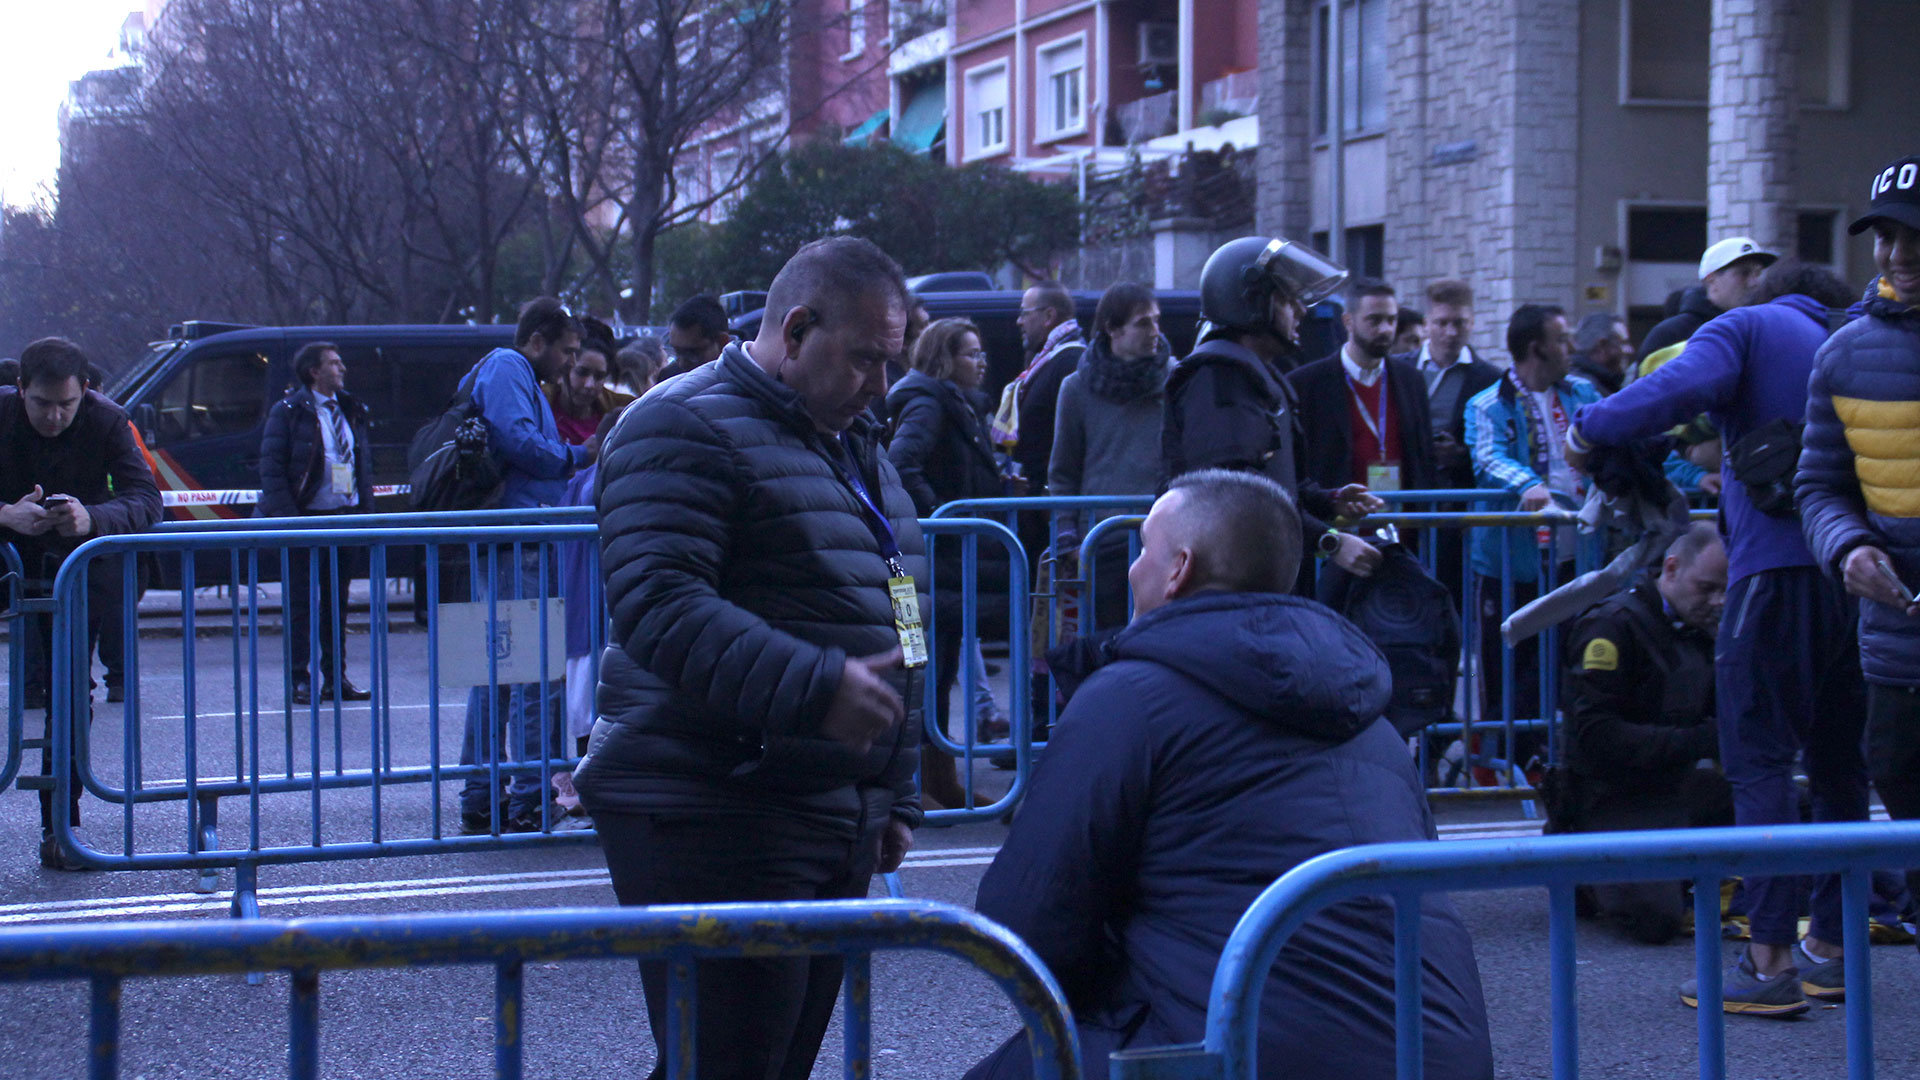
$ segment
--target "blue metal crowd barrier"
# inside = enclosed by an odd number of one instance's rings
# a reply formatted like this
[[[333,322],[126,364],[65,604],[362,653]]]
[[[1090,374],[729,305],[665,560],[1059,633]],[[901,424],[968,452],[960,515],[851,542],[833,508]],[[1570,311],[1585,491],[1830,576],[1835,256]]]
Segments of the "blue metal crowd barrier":
[[[1204,1044],[1116,1054],[1113,1080],[1251,1080],[1255,1076],[1261,994],[1271,969],[1290,936],[1313,914],[1333,903],[1358,897],[1389,896],[1396,910],[1395,927],[1397,1077],[1417,1080],[1423,1073],[1420,902],[1425,893],[1546,887],[1549,901],[1551,1053],[1555,1080],[1574,1080],[1579,1071],[1576,988],[1575,887],[1581,884],[1672,879],[1693,882],[1699,1073],[1703,1080],[1724,1080],[1725,1070],[1720,882],[1730,876],[1842,874],[1848,1077],[1869,1080],[1874,1076],[1869,910],[1874,869],[1920,865],[1920,823],[1859,823],[1562,835],[1536,839],[1383,844],[1343,849],[1303,862],[1271,885],[1244,914],[1222,952],[1209,1000]]]
[[[450,835],[443,817],[443,783],[481,777],[495,792],[509,776],[536,777],[542,793],[574,760],[559,737],[567,719],[552,708],[551,693],[539,693],[537,746],[560,749],[534,757],[497,752],[512,724],[499,697],[512,683],[500,678],[502,626],[510,634],[513,620],[500,609],[515,599],[486,584],[503,579],[502,564],[531,565],[538,587],[523,593],[516,575],[513,592],[537,604],[533,636],[538,686],[562,679],[548,648],[563,629],[549,624],[558,543],[588,541],[584,556],[597,565],[596,528],[582,524],[442,528],[428,531],[382,528],[182,531],[96,538],[67,558],[54,584],[53,726],[53,837],[70,860],[99,869],[196,869],[208,891],[212,869],[235,868],[234,914],[253,915],[258,865],[590,840],[591,834],[557,831],[553,804],[542,798],[538,833],[505,833],[497,800],[490,801],[488,830],[476,836]],[[136,601],[131,555],[177,556],[183,577],[181,618],[182,772],[180,780],[148,780],[143,736],[148,725],[174,720],[144,716],[135,620],[127,619],[127,698],[120,720],[118,781],[101,773],[90,729],[88,614],[90,563],[122,555],[120,602],[131,612]],[[417,766],[395,763],[391,640],[385,586],[371,590],[366,742],[348,748],[347,705],[322,699],[321,684],[345,680],[344,618],[320,623],[320,567],[330,566],[333,610],[343,612],[341,553],[365,551],[368,579],[384,583],[389,550],[404,545],[425,550],[429,621],[425,644],[427,761]],[[480,734],[486,741],[469,765],[442,765],[442,664],[440,626],[442,550],[463,556],[485,612],[474,642],[485,656]],[[290,635],[282,635],[279,695],[263,695],[261,640],[260,568],[264,557],[277,561],[284,583],[296,550],[305,552],[311,703],[293,705]],[[195,561],[208,552],[225,553],[237,583],[224,623],[230,634],[231,701],[206,710],[200,696],[199,614],[193,596]],[[74,831],[74,784],[120,810],[119,851],[93,846]],[[366,788],[366,839],[339,841],[326,836],[322,793]],[[389,788],[428,784],[424,836],[397,836],[388,812]],[[136,805],[173,802],[185,804],[185,842],[159,842],[150,827],[136,828]],[[277,841],[263,820],[263,798],[302,795],[308,810],[305,830],[285,828]],[[220,799],[245,798],[248,816],[242,838],[224,842],[218,831]],[[231,719],[232,744],[203,747],[202,714],[219,723]],[[263,717],[274,713],[283,720],[280,746],[263,746]],[[320,667],[322,634],[337,634],[333,671]],[[588,604],[600,611],[599,573],[590,571]],[[222,755],[231,772],[208,776]],[[292,606],[283,603],[282,629]],[[602,620],[593,619],[595,645]],[[330,765],[322,748],[332,742]]]
[[[1150,494],[1136,495],[1035,496],[955,500],[935,509],[931,518],[988,517],[1003,521],[1021,539],[1031,570],[1038,571],[1030,598],[1039,610],[1030,613],[1029,629],[1035,620],[1044,624],[1039,656],[1029,649],[1027,666],[1030,679],[1044,679],[1044,693],[1034,694],[1029,684],[1030,703],[1036,750],[1044,749],[1044,733],[1057,718],[1059,697],[1052,672],[1046,667],[1044,653],[1080,632],[1080,621],[1066,616],[1075,605],[1090,602],[1085,581],[1071,561],[1060,561],[1060,554],[1077,550],[1077,539],[1105,515],[1145,513],[1155,498]]]
[[[1525,779],[1522,734],[1544,731],[1543,761],[1558,762],[1562,752],[1558,731],[1559,629],[1549,630],[1522,648],[1537,648],[1542,716],[1516,716],[1513,675],[1515,648],[1501,645],[1499,717],[1485,718],[1480,691],[1495,673],[1482,672],[1483,623],[1474,605],[1477,585],[1472,564],[1463,552],[1459,595],[1467,601],[1457,613],[1461,631],[1463,693],[1459,720],[1429,726],[1418,743],[1422,773],[1428,775],[1432,744],[1458,738],[1465,748],[1459,785],[1445,784],[1429,789],[1434,796],[1527,795],[1532,789]],[[1393,509],[1367,517],[1358,527],[1364,535],[1389,526],[1408,534],[1419,530],[1436,537],[1441,529],[1461,530],[1463,549],[1471,529],[1482,528],[1544,530],[1542,593],[1560,585],[1559,528],[1574,525],[1577,517],[1570,511],[1419,511]],[[1126,515],[1105,518],[1087,532],[1080,551],[1081,579],[1095,582],[1101,551],[1115,548],[1113,537],[1128,535],[1130,558],[1138,553],[1138,532],[1144,517]],[[1382,493],[1383,500],[1398,506],[1468,501],[1513,504],[1518,498],[1509,493],[1474,489]],[[1584,537],[1576,547],[1576,575],[1598,567],[1604,536]],[[1501,614],[1514,610],[1514,576],[1506,546],[1502,544]],[[1418,548],[1424,567],[1437,574],[1436,543],[1419,543]],[[1081,632],[1092,630],[1092,599],[1083,606]],[[1496,780],[1491,786],[1478,782],[1476,772],[1489,769]],[[1495,745],[1480,745],[1475,732],[1495,735]]]
[[[321,515],[297,517],[169,520],[158,523],[151,532],[162,534],[189,532],[249,532],[265,530],[371,528],[435,528],[546,524],[591,524],[596,522],[596,509],[590,505],[496,509],[452,512],[422,511],[344,515]]]
[[[53,792],[55,841],[76,864],[103,869],[193,869],[210,892],[219,869],[235,869],[234,915],[255,916],[259,865],[592,841],[590,829],[558,829],[561,819],[544,799],[536,832],[508,831],[497,799],[489,804],[487,829],[467,836],[445,819],[443,784],[480,778],[495,791],[511,776],[530,777],[542,792],[576,763],[550,692],[538,694],[538,738],[510,738],[515,749],[500,753],[501,736],[514,734],[500,693],[517,680],[504,678],[491,651],[483,669],[483,746],[468,765],[443,764],[443,718],[461,706],[442,702],[442,643],[443,553],[470,575],[485,614],[473,644],[499,640],[502,605],[514,597],[486,583],[509,581],[500,564],[540,563],[521,599],[534,601],[538,612],[518,632],[537,636],[538,686],[563,678],[548,656],[562,628],[550,624],[552,570],[561,544],[584,543],[593,640],[586,657],[596,666],[605,632],[595,528],[589,515],[572,508],[536,515],[580,520],[573,524],[458,525],[422,517],[413,528],[383,528],[395,515],[297,519],[291,528],[245,528],[255,522],[216,523],[94,539],[66,560],[55,583],[52,775],[22,782]],[[92,738],[88,632],[89,604],[117,603],[136,611],[135,557],[177,559],[182,577],[180,716],[157,717],[142,698],[141,658],[136,618],[125,620],[126,696],[116,738]],[[1027,562],[1016,537],[996,521],[948,518],[924,523],[929,545],[961,544],[965,598],[959,629],[971,646],[978,638],[977,562],[983,538],[1006,549],[1013,656],[1010,789],[991,804],[932,811],[926,823],[937,826],[1000,817],[1023,797],[1033,758],[1026,692]],[[390,552],[399,547],[424,551],[426,700],[395,701],[395,662],[385,583]],[[350,706],[319,693],[323,683],[344,682],[348,665],[344,619],[322,620],[323,580],[339,613],[347,578],[341,559],[358,554],[374,587],[368,600],[369,704]],[[262,632],[288,629],[293,605],[282,602],[280,620],[262,617],[262,567],[278,570],[284,602],[292,590],[305,590],[310,702],[293,705],[291,633],[263,655]],[[236,587],[219,615],[204,617],[194,595],[196,565],[212,556],[224,562]],[[180,722],[180,778],[149,778],[154,727]],[[116,808],[119,835],[77,833],[72,797],[81,791]],[[394,750],[396,727],[417,744],[422,730],[395,723],[396,710],[425,709],[425,751],[411,762]],[[146,804],[184,804],[185,835],[159,830],[135,809]],[[942,734],[929,708],[927,739],[970,760],[981,749],[969,724],[958,744]],[[221,800],[245,800],[242,831],[221,836]],[[102,589],[93,565],[103,559],[118,563],[118,588]],[[198,636],[204,623],[231,639],[210,653]],[[335,634],[333,670],[321,669],[321,640]],[[424,805],[399,793],[425,789]],[[365,798],[338,801],[350,789],[365,790]],[[496,518],[537,516],[509,511]],[[929,610],[929,630],[942,631]]]
[[[515,1080],[523,1075],[525,966],[532,964],[612,958],[669,964],[667,1031],[658,1034],[670,1080],[693,1080],[697,1075],[694,996],[701,961],[757,956],[845,956],[843,1071],[847,1080],[871,1078],[872,952],[911,949],[956,956],[990,978],[1011,1001],[1028,1036],[1035,1080],[1079,1080],[1081,1070],[1075,1029],[1063,994],[1040,960],[1012,933],[983,917],[952,906],[930,902],[852,901],[845,902],[538,910],[279,921],[142,923],[0,931],[0,983],[82,979],[91,981],[88,1076],[95,1080],[111,1080],[120,1074],[121,993],[124,979],[285,971],[291,974],[287,1075],[298,1080],[319,1076],[319,978],[324,970],[491,964],[495,968],[494,1077]]]
[[[0,759],[0,791],[5,791],[19,771],[23,752],[24,733],[25,635],[26,631],[25,580],[24,566],[16,549],[10,544],[0,543],[0,577],[5,583],[3,612],[8,625],[8,687],[5,718],[6,728],[4,757]]]
[[[928,753],[947,753],[959,759],[959,776],[967,805],[926,812],[927,825],[952,825],[994,819],[1012,811],[1024,795],[1031,771],[1034,747],[1030,705],[1029,613],[1029,567],[1026,553],[1014,531],[994,520],[936,515],[921,522],[930,568],[929,595],[953,585],[939,579],[934,557],[948,542],[961,544],[961,637],[956,685],[962,703],[959,741],[940,729],[936,699],[942,685],[937,638],[943,632],[935,605],[923,614],[931,653],[925,672],[923,764]],[[982,751],[973,691],[987,678],[975,663],[981,636],[979,545],[983,538],[1000,543],[1008,560],[1007,602],[1009,707],[1007,711],[1014,778],[1007,792],[989,804],[976,806],[973,764]]]

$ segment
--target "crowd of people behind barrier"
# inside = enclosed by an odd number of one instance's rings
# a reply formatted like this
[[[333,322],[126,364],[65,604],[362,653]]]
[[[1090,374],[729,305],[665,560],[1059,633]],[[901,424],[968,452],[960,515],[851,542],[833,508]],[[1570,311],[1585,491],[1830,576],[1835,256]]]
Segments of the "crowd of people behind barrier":
[[[623,905],[866,896],[871,875],[897,868],[925,809],[966,802],[951,756],[920,745],[925,663],[936,662],[939,729],[958,670],[986,662],[961,650],[957,553],[929,562],[917,521],[950,500],[1029,494],[1158,495],[1136,559],[1103,558],[1095,632],[1049,658],[1064,707],[1026,805],[981,887],[979,907],[1027,937],[1063,981],[1089,1052],[1198,1039],[1210,960],[1257,889],[1306,857],[1354,842],[1434,836],[1406,738],[1383,718],[1393,682],[1378,644],[1302,593],[1379,573],[1390,542],[1359,528],[1386,492],[1473,487],[1519,510],[1674,499],[1669,480],[1720,494],[1719,527],[1673,525],[1639,575],[1569,626],[1564,700],[1540,702],[1532,648],[1503,653],[1502,621],[1571,572],[1566,526],[1426,534],[1438,579],[1481,627],[1480,695],[1496,710],[1507,662],[1518,715],[1568,714],[1566,763],[1540,775],[1554,831],[1797,822],[1865,820],[1870,780],[1894,818],[1920,817],[1920,536],[1920,157],[1875,174],[1869,214],[1878,274],[1866,292],[1741,236],[1713,243],[1674,313],[1635,348],[1621,320],[1527,302],[1506,315],[1504,367],[1475,353],[1476,297],[1465,280],[1423,282],[1424,313],[1295,241],[1250,237],[1221,246],[1201,272],[1204,333],[1187,357],[1170,355],[1152,288],[1115,283],[1082,328],[1067,290],[1045,281],[1025,291],[1018,321],[1030,360],[993,402],[979,328],[962,318],[927,322],[891,259],[868,242],[836,237],[803,247],[771,284],[757,337],[733,341],[717,301],[699,296],[676,311],[668,338],[627,341],[547,297],[522,309],[514,343],[479,360],[449,411],[450,450],[471,435],[488,481],[475,506],[595,505],[609,636],[596,659],[590,611],[571,606],[565,679],[472,691],[460,763],[581,759],[556,791],[517,773],[499,791],[472,777],[459,805],[466,832],[542,831],[576,805],[593,820]],[[84,353],[46,338],[23,350],[16,385],[0,391],[0,532],[41,584],[86,537],[147,529],[161,514],[152,473],[124,412],[88,385]],[[1272,1068],[1376,1076],[1392,1061],[1392,907],[1354,900],[1313,918],[1277,967],[1263,1005],[1262,1060]],[[366,425],[338,349],[317,342],[295,359],[300,385],[270,412],[261,451],[261,511],[268,516],[352,514],[371,507]],[[703,1069],[791,1077],[810,1070],[840,982],[837,960],[717,961],[698,989]],[[1752,935],[1725,981],[1727,1011],[1784,1016],[1845,996],[1837,879],[1747,879],[1735,903]],[[1448,901],[1425,908],[1429,1075],[1491,1076],[1485,1009],[1469,940]],[[295,697],[336,701],[358,701],[328,574],[299,559],[286,590]],[[592,560],[502,549],[474,596],[579,595]],[[1680,885],[1595,890],[1582,898],[1647,941],[1671,939],[1684,925]],[[1023,522],[1023,543],[1058,579],[1076,575],[1077,519]],[[1327,357],[1303,355],[1299,332],[1310,306],[1344,292],[1344,344]],[[1003,710],[981,679],[961,715],[981,741],[1005,735]],[[642,965],[654,1030],[662,1030],[664,969]],[[975,1073],[1018,1076],[1027,1058],[1010,1044]],[[980,607],[991,637],[995,567],[982,558]],[[45,664],[48,619],[26,620]]]

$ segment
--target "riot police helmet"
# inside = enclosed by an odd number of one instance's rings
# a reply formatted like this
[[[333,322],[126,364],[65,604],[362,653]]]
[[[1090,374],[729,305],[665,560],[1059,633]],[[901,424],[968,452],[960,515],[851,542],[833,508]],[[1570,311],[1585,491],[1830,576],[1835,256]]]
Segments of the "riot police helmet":
[[[1309,247],[1284,238],[1244,237],[1223,244],[1209,257],[1202,270],[1200,291],[1203,317],[1218,327],[1239,330],[1260,330],[1270,326],[1270,300],[1276,294],[1292,298],[1307,308],[1335,294],[1349,276],[1349,272]]]

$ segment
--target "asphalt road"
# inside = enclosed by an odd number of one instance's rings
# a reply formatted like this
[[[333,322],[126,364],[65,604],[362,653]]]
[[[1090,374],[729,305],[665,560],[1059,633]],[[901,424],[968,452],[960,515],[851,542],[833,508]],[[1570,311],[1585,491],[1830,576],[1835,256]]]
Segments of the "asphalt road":
[[[263,915],[289,917],[613,904],[601,859],[589,843],[540,848],[266,867],[261,873]],[[483,967],[330,974],[322,980],[322,1070],[335,1077],[487,1076],[491,1066],[492,975]],[[150,1078],[258,1077],[285,1069],[286,978],[270,976],[257,987],[237,978],[129,981],[124,996],[123,1076]],[[1674,987],[1691,972],[1691,943],[1655,948],[1626,943],[1598,925],[1582,924],[1578,943],[1582,1073],[1590,1077],[1671,1077],[1697,1074],[1694,1013],[1679,1003]],[[991,983],[956,960],[919,954],[882,954],[875,959],[875,1068],[882,1077],[955,1078],[1011,1033],[1015,1021]],[[232,875],[222,874],[215,894],[198,893],[184,870],[65,873],[42,870],[33,856],[39,824],[32,794],[0,793],[0,928],[125,919],[224,918]],[[530,969],[526,991],[528,1076],[546,1077],[638,1076],[651,1067],[653,1052],[635,971],[628,963],[590,962]],[[1456,896],[1474,937],[1492,1020],[1498,1076],[1549,1075],[1546,909],[1542,892],[1516,891]],[[0,986],[0,1076],[28,1080],[84,1075],[87,992],[76,983]],[[1729,1076],[1738,1080],[1835,1077],[1844,1073],[1844,1008],[1818,1007],[1804,1019],[1785,1021],[1728,1019]],[[150,781],[181,777],[187,767],[182,640],[158,636],[142,641],[141,769]],[[1911,945],[1873,949],[1877,1063],[1882,1077],[1920,1077],[1919,959]],[[1005,829],[983,824],[923,831],[902,879],[910,895],[967,905]],[[212,636],[196,642],[196,768],[200,776],[232,775],[233,761],[231,642]],[[429,756],[422,634],[395,635],[391,738],[395,764],[423,764]],[[447,832],[456,830],[455,783],[434,794],[427,784],[388,788],[380,808],[383,837],[428,835],[437,803]],[[372,794],[361,789],[322,795],[321,831],[328,843],[371,836]],[[313,830],[309,792],[262,799],[262,835],[275,843],[306,843]],[[1442,809],[1444,837],[1525,834],[1533,829],[1513,808]],[[134,850],[176,850],[186,836],[183,808],[174,803],[137,807]],[[279,701],[277,668],[265,670],[262,688],[262,770],[286,769],[288,725]],[[125,774],[122,708],[100,705],[94,731],[95,762],[102,777],[116,780]],[[345,710],[339,732],[340,763],[365,765],[375,736],[367,708]],[[126,840],[123,815],[90,797],[81,836],[102,850],[119,851]],[[291,732],[296,774],[312,764],[313,718],[301,709]],[[453,694],[443,724],[440,759],[456,761],[463,694]],[[246,828],[246,799],[224,801],[222,834]],[[322,771],[335,765],[331,711],[319,726]],[[349,648],[351,676],[364,683],[367,637],[356,636]],[[837,1021],[815,1075],[838,1073]],[[1008,775],[980,769],[983,790],[998,791]],[[261,654],[278,656],[278,640],[267,636]]]

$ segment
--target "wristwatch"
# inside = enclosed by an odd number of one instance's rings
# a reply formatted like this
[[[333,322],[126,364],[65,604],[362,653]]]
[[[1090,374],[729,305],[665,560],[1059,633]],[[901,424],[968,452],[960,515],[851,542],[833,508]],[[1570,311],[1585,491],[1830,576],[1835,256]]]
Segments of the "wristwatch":
[[[1341,534],[1336,530],[1329,527],[1318,539],[1316,548],[1318,556],[1325,557],[1331,557],[1338,551]]]

